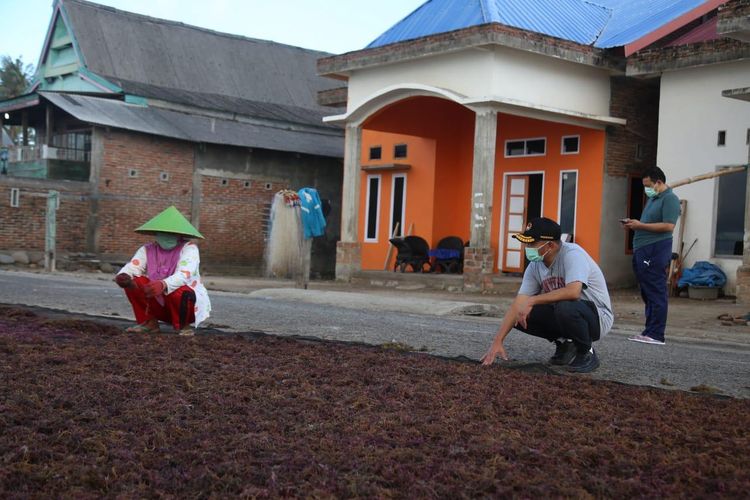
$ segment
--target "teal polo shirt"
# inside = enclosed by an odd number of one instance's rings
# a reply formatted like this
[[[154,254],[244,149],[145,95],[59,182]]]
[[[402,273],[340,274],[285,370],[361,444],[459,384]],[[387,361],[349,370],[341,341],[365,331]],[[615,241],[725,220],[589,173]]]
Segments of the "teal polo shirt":
[[[671,188],[668,188],[656,196],[648,200],[642,214],[640,221],[643,223],[667,223],[676,224],[681,213],[680,202],[677,196],[673,193]],[[643,230],[635,230],[634,235],[633,246],[634,250],[648,245],[672,238],[672,232],[654,232]]]

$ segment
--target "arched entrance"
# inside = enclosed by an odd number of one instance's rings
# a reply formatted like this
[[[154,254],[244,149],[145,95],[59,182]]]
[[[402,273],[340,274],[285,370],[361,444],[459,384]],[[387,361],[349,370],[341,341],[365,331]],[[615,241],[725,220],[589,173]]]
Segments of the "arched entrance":
[[[384,107],[366,119],[362,125],[361,174],[359,214],[359,239],[362,243],[362,270],[381,270],[389,267],[386,262],[389,245],[388,240],[393,234],[402,235],[410,234],[422,237],[433,247],[444,237],[457,236],[467,243],[471,238],[471,198],[475,116],[473,111],[447,99],[431,96],[416,96],[403,99]]]

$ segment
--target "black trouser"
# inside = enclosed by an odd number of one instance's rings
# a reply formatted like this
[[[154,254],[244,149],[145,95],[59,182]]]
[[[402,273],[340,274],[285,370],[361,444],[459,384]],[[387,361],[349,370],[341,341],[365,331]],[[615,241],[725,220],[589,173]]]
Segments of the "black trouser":
[[[668,270],[672,253],[672,239],[664,240],[636,249],[633,256],[633,268],[640,286],[641,293],[645,307],[646,324],[642,335],[661,341],[665,341],[665,334],[668,312],[668,295],[667,284]]]
[[[590,301],[576,300],[578,301],[563,301],[550,304],[535,305],[527,318],[527,329],[517,325],[517,329],[525,333],[552,341],[564,338],[573,340],[579,352],[584,352],[590,349],[593,341],[600,340],[600,326],[598,313],[595,304]]]

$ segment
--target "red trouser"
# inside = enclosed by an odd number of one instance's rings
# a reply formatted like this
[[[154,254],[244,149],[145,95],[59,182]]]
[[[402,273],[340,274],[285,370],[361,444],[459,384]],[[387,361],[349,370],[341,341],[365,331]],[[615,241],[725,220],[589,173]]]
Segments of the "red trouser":
[[[179,330],[195,321],[195,293],[189,286],[183,286],[164,296],[164,305],[160,304],[155,298],[147,298],[141,288],[152,280],[146,277],[140,276],[132,278],[135,286],[124,289],[127,297],[131,303],[138,325],[152,319],[156,319],[172,324],[175,330]]]

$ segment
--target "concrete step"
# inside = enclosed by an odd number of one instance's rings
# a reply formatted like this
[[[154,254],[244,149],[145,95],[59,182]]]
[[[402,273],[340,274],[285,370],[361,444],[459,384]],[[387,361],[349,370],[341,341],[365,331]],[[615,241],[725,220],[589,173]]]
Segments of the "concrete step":
[[[392,288],[398,290],[407,290],[411,291],[423,289],[434,290],[443,290],[453,292],[464,292],[464,280],[463,275],[457,274],[424,273],[415,273],[409,272],[405,273],[389,271],[365,271],[357,272],[352,278],[352,283],[367,286]],[[507,294],[516,292],[520,286],[521,277],[498,275],[492,276],[493,290],[488,293]]]

